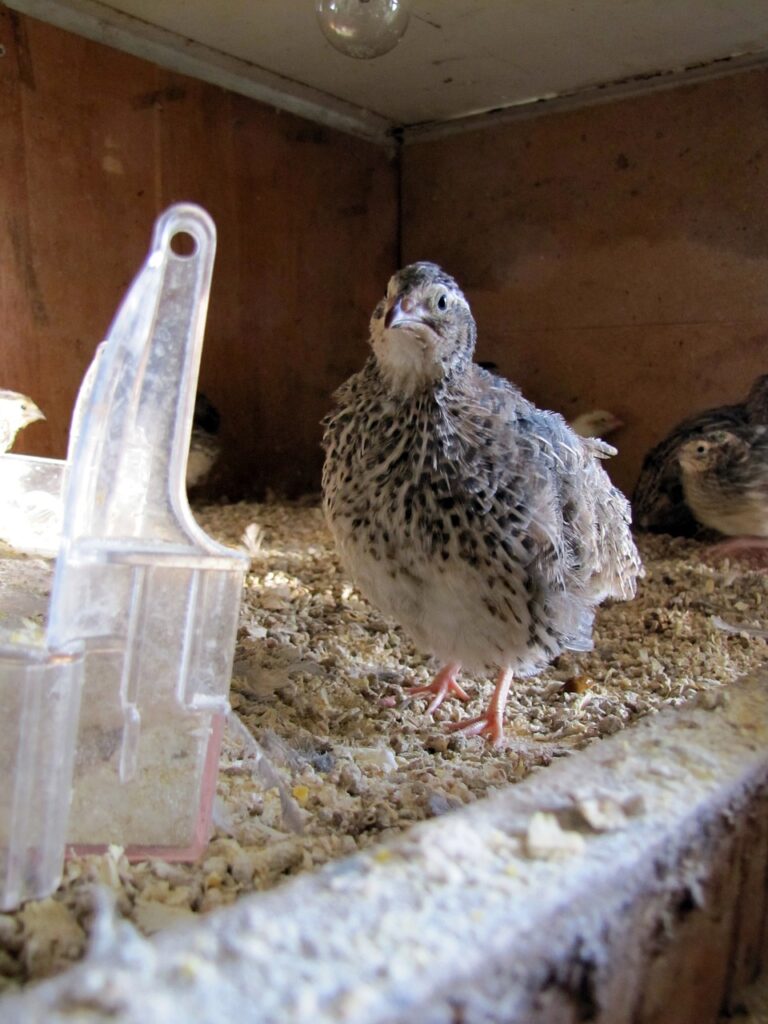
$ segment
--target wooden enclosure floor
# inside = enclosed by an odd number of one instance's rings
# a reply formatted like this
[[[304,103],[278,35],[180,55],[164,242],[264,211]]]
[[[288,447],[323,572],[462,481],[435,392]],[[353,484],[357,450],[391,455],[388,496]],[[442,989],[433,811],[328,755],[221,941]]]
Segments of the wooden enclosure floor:
[[[517,682],[507,708],[508,745],[494,750],[484,740],[445,733],[445,724],[480,712],[491,695],[492,680],[474,675],[464,680],[472,698],[466,706],[451,699],[430,718],[424,699],[404,700],[403,687],[428,680],[435,666],[355,592],[339,567],[318,507],[243,504],[202,508],[196,512],[205,530],[227,544],[244,546],[252,554],[238,635],[231,700],[234,712],[226,732],[215,813],[215,834],[199,864],[128,863],[118,847],[104,855],[69,860],[61,887],[53,897],[0,917],[0,985],[6,991],[63,969],[85,952],[99,887],[111,894],[119,913],[148,935],[340,857],[392,837],[415,822],[443,814],[524,778],[527,774],[667,706],[691,703],[712,710],[728,700],[729,683],[764,664],[768,576],[734,564],[709,565],[702,544],[663,537],[640,537],[646,572],[635,601],[604,606],[598,614],[593,652],[560,657],[545,673]]]

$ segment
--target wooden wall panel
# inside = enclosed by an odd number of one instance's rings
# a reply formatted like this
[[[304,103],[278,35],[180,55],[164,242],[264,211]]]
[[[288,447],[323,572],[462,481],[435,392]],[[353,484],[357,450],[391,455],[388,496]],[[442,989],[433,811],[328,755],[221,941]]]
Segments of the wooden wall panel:
[[[742,397],[755,375],[768,370],[768,74],[760,71],[566,113],[557,113],[409,146],[405,149],[402,228],[405,259],[431,258],[444,265],[465,287],[479,324],[479,358],[492,359],[537,402],[569,415],[596,407],[612,409],[628,425],[614,438],[621,454],[607,466],[624,489],[633,487],[643,453],[687,412]]]
[[[81,377],[126,288],[145,256],[155,216],[174,200],[199,201],[217,221],[218,248],[201,374],[202,387],[222,412],[225,454],[215,488],[233,498],[270,489],[295,494],[318,488],[321,459],[319,421],[328,409],[331,391],[364,360],[367,319],[396,260],[396,173],[384,150],[16,14],[0,6],[0,198],[0,289],[2,385],[30,393],[49,418],[27,429],[16,449],[60,457],[64,452],[71,409]]]

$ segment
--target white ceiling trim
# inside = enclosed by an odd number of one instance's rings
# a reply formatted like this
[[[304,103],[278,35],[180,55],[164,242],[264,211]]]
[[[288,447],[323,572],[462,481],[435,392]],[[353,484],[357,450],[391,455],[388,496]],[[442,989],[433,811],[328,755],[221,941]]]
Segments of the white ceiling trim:
[[[768,66],[768,49],[752,53],[716,59],[709,63],[676,70],[637,75],[627,80],[580,89],[571,93],[528,99],[503,107],[445,120],[403,126],[397,130],[404,143],[423,141],[500,124],[510,121],[533,118],[557,111],[563,111],[626,99],[643,94],[660,91]]]

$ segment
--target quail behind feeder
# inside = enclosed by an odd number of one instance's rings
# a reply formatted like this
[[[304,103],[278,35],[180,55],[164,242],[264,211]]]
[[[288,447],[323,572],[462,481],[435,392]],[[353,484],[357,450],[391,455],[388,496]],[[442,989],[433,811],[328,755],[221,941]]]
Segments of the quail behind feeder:
[[[32,399],[20,393],[0,388],[0,452],[4,453],[10,450],[19,431],[31,423],[41,420],[45,420],[45,416]]]
[[[641,564],[629,530],[629,506],[597,461],[614,451],[601,441],[577,437],[558,414],[537,409],[511,384],[472,362],[477,330],[467,301],[455,281],[434,264],[422,261],[394,274],[370,321],[372,356],[336,393],[336,407],[325,423],[324,509],[342,561],[362,593],[385,614],[398,621],[420,647],[438,657],[443,665],[431,685],[409,691],[430,694],[432,711],[449,695],[467,698],[457,679],[460,668],[498,670],[494,695],[486,714],[456,726],[463,731],[502,742],[504,708],[512,678],[536,672],[564,650],[589,650],[595,608],[604,598],[632,598]]]
[[[220,415],[218,410],[202,392],[198,392],[196,396],[186,473],[186,486],[188,490],[204,483],[220,455],[221,447],[218,435],[220,427]]]

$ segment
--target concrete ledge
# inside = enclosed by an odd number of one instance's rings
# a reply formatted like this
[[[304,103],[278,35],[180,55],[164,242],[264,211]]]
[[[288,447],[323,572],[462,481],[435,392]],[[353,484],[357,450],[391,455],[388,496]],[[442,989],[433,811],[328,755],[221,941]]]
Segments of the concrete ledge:
[[[338,862],[204,918],[195,926],[144,940],[127,925],[102,920],[90,958],[63,975],[0,1001],[0,1022],[280,1022],[378,1022],[548,1024],[594,1021],[604,1024],[704,1024],[715,1021],[738,988],[758,974],[766,951],[766,873],[768,869],[768,680],[759,677],[733,685],[722,708],[670,710],[554,764],[493,797],[414,828],[396,842]]]

